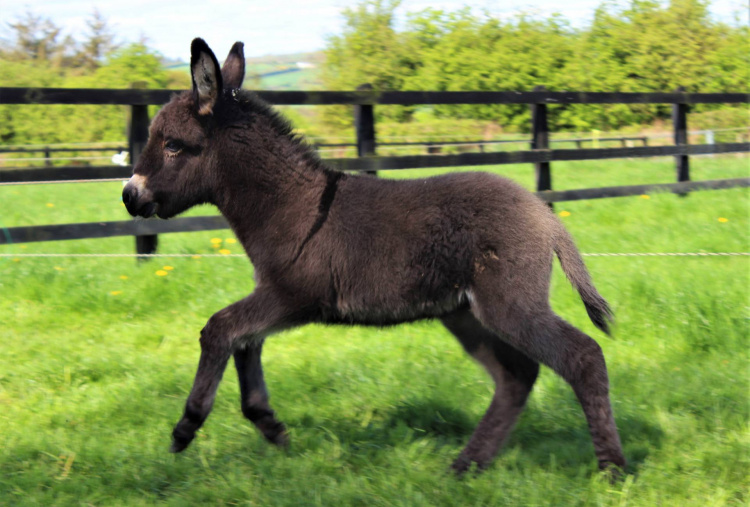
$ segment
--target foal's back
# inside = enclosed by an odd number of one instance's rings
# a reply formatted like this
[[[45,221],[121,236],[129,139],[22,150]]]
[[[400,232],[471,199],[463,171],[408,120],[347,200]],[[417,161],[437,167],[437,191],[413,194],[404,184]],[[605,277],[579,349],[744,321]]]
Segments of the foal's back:
[[[484,172],[465,172],[412,180],[391,180],[360,176],[347,177],[340,182],[329,215],[331,232],[353,242],[342,246],[351,252],[360,251],[359,244],[363,241],[370,245],[370,249],[386,246],[391,250],[409,252],[417,245],[422,247],[436,242],[447,247],[460,248],[472,253],[478,248],[510,251],[524,246],[525,240],[534,240],[537,248],[547,243],[543,238],[552,236],[561,225],[542,201],[519,185],[505,178]]]

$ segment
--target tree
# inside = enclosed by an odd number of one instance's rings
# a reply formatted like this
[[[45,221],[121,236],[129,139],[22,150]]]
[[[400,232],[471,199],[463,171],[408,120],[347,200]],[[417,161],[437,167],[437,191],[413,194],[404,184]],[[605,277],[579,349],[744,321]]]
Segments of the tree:
[[[355,7],[346,9],[342,12],[346,22],[342,35],[330,37],[325,51],[326,61],[322,73],[322,79],[326,89],[354,89],[363,84],[370,84],[375,91],[401,89],[403,85],[403,73],[409,66],[409,58],[405,54],[401,38],[394,28],[394,14],[401,0],[365,0]],[[351,117],[349,109],[344,107],[327,108],[323,115],[327,122],[344,126],[351,125]]]
[[[12,45],[3,51],[3,58],[16,61],[27,60],[39,62],[51,62],[57,66],[61,66],[65,56],[67,56],[66,48],[73,40],[69,37],[65,37],[61,42],[59,39],[61,35],[61,28],[57,27],[51,20],[36,16],[28,11],[25,16],[7,24],[13,34],[13,40]]]
[[[395,12],[400,3],[368,0],[344,11],[346,26],[342,35],[329,39],[324,68],[325,84],[330,89],[353,89],[363,83],[371,83],[376,90],[530,90],[541,84],[551,90],[645,92],[670,92],[681,86],[690,92],[735,91],[746,89],[750,79],[750,31],[746,26],[734,27],[712,21],[706,0],[631,0],[625,5],[605,2],[597,9],[591,26],[575,29],[560,15],[541,17],[521,14],[508,19],[499,19],[487,13],[476,14],[468,7],[452,13],[430,8],[411,15],[401,32],[394,28]],[[616,105],[563,105],[549,108],[549,120],[552,128],[582,130],[593,128],[612,129],[670,118],[670,105]],[[527,130],[529,126],[528,106],[523,105],[438,105],[431,109],[436,117],[492,120],[505,127]],[[398,120],[408,120],[415,108],[391,109],[379,106],[375,114]],[[331,124],[347,125],[350,120],[350,111],[331,108],[324,118]],[[696,111],[728,105],[700,105]]]
[[[52,105],[28,105],[18,106],[0,106],[0,140],[6,143],[34,143],[120,141],[126,137],[127,106]],[[134,82],[143,82],[149,88],[167,88],[172,84],[173,76],[163,69],[159,55],[143,45],[132,44],[109,54],[96,70],[82,73],[68,69],[67,74],[53,70],[51,62],[40,62],[36,60],[4,61],[0,65],[0,86],[99,88],[127,88]],[[188,87],[186,81],[182,87]]]
[[[87,29],[86,38],[81,45],[77,55],[79,61],[79,65],[88,70],[94,70],[100,67],[104,58],[118,48],[114,41],[114,36],[104,17],[97,8],[94,10],[90,18],[86,20]]]

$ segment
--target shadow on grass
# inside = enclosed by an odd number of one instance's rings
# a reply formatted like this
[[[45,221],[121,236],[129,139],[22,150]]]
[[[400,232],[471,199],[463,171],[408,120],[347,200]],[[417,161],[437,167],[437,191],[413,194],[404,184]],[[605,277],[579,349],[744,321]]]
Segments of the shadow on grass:
[[[435,399],[415,399],[400,403],[388,411],[383,425],[387,428],[397,428],[402,424],[413,430],[421,438],[431,438],[453,443],[459,443],[470,436],[478,422],[466,412]]]
[[[325,419],[309,414],[300,419],[288,421],[291,429],[305,428],[311,432],[320,427],[331,432],[338,441],[359,444],[376,448],[395,447],[406,441],[429,440],[431,446],[437,450],[447,447],[457,452],[465,446],[481,418],[483,411],[467,410],[453,400],[449,401],[435,395],[424,397],[410,397],[391,407],[379,407],[366,424],[362,425],[362,417],[358,416]],[[593,446],[587,424],[581,407],[569,386],[560,380],[543,398],[533,395],[499,457],[510,452],[517,452],[537,465],[548,466],[553,454],[557,463],[574,466],[595,463]],[[662,447],[664,434],[660,426],[648,409],[625,406],[616,411],[616,418],[624,450],[629,463],[628,470],[634,473],[651,454]]]
[[[438,451],[444,448],[453,449],[458,453],[467,442],[481,418],[435,398],[409,399],[374,415],[366,426],[353,418],[319,421],[312,415],[291,423],[292,429],[308,428],[309,432],[324,431],[329,433],[338,441],[365,452],[381,453],[409,442],[429,440],[431,449]],[[563,468],[568,467],[572,475],[578,474],[578,467],[595,464],[593,445],[583,413],[573,394],[554,398],[551,403],[528,406],[497,459],[501,461],[506,453],[517,453],[530,465],[546,468],[553,462]],[[647,416],[630,412],[617,416],[617,422],[628,464],[627,473],[636,473],[651,452],[661,447],[664,434],[658,426],[647,420]],[[292,453],[300,456],[307,452],[304,448]]]
[[[352,453],[367,453],[371,458],[391,452],[396,448],[419,441],[429,441],[431,449],[436,451],[445,447],[457,449],[467,441],[478,421],[472,414],[434,398],[406,400],[393,406],[376,408],[363,423],[363,416],[327,417],[323,414],[307,413],[302,417],[284,421],[292,434],[291,456],[302,456],[310,450],[320,450],[329,446],[331,442],[338,442]]]
[[[594,450],[590,434],[582,410],[579,418],[567,418],[551,427],[534,424],[534,418],[543,416],[543,410],[535,407],[529,409],[517,426],[506,445],[504,453],[516,449],[532,463],[543,467],[549,465],[553,454],[556,463],[563,467],[574,468],[594,463]],[[661,448],[664,435],[661,429],[641,415],[623,414],[616,417],[623,448],[628,463],[626,471],[630,473],[637,473],[649,454]]]

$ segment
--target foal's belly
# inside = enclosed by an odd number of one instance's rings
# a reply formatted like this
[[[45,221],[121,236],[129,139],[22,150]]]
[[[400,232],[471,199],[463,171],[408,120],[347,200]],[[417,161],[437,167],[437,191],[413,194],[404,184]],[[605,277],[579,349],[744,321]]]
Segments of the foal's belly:
[[[327,322],[365,325],[384,326],[394,325],[419,320],[440,317],[453,312],[468,305],[469,298],[466,291],[457,291],[437,299],[423,299],[405,300],[401,299],[396,302],[363,304],[356,305],[348,304],[344,301],[339,301],[334,311],[323,320]]]

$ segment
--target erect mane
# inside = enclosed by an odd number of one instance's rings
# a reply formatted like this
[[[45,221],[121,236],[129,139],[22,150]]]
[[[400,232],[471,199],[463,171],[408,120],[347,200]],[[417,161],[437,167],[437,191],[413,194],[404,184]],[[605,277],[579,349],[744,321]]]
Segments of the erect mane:
[[[290,122],[270,104],[261,99],[253,91],[238,89],[225,89],[223,99],[224,105],[221,109],[222,123],[240,125],[253,123],[259,118],[264,118],[275,132],[291,140],[305,160],[309,162],[312,168],[330,171],[318,155],[316,150],[309,144],[305,138],[294,132],[294,128]]]
[[[293,135],[293,127],[289,121],[278,112],[268,103],[264,101],[253,92],[247,90],[235,89],[230,90],[224,90],[226,102],[234,102],[240,105],[241,110],[246,113],[247,112],[266,117],[271,123],[273,127],[279,134],[286,135]]]

